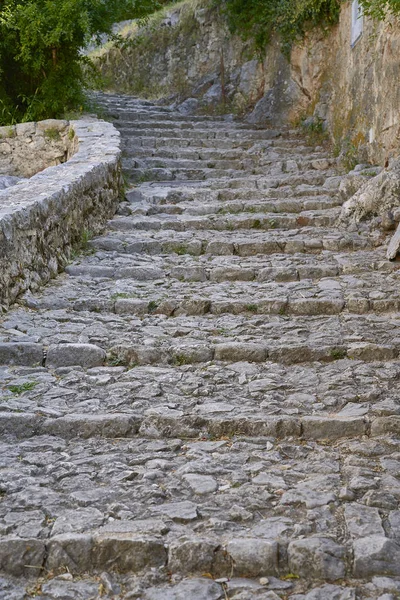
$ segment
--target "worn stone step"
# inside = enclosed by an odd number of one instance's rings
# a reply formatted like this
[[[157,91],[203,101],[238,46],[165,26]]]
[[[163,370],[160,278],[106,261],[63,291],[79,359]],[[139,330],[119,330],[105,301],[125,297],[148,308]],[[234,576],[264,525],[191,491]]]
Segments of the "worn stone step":
[[[100,294],[92,298],[73,299],[73,291],[70,298],[65,297],[59,305],[54,298],[53,305],[71,315],[63,326],[63,315],[55,313],[50,327],[45,327],[44,314],[40,315],[43,325],[36,340],[40,340],[44,351],[48,349],[45,365],[57,368],[76,364],[86,367],[104,364],[106,349],[111,364],[150,364],[159,365],[175,363],[178,355],[180,364],[202,363],[211,361],[264,363],[268,361],[289,364],[319,361],[330,362],[346,357],[367,361],[389,361],[397,359],[400,348],[400,337],[398,315],[353,315],[349,314],[313,316],[256,315],[250,311],[242,315],[205,315],[204,298],[188,298],[184,315],[178,313],[174,319],[166,319],[167,306],[174,307],[173,301],[166,296],[162,302],[153,305],[133,298]],[[31,344],[35,329],[31,324],[26,334],[2,331],[2,364],[14,364],[15,348],[25,342]],[[99,334],[89,332],[82,340],[82,324],[88,321],[93,324],[93,313],[105,312],[104,318],[97,318],[107,323],[107,335],[102,328]],[[50,299],[35,302],[35,310],[48,311]],[[144,313],[139,317],[132,315],[139,305]],[[24,364],[38,367],[37,359]],[[72,326],[72,320],[78,323]]]
[[[139,183],[145,181],[161,181],[176,180],[180,181],[193,180],[204,180],[214,178],[236,177],[240,174],[240,170],[226,169],[222,169],[207,167],[201,168],[172,168],[154,167],[152,168],[125,168],[125,175],[129,182],[134,183]]]
[[[187,182],[177,182],[173,185],[169,185],[157,183],[144,183],[130,189],[126,192],[126,201],[132,204],[171,205],[177,205],[192,206],[198,210],[209,205],[219,206],[220,210],[229,209],[230,203],[234,207],[243,205],[243,209],[251,210],[251,206],[271,206],[269,212],[299,212],[299,210],[317,210],[325,208],[326,203],[342,204],[343,200],[335,193],[320,186],[289,186],[273,187],[262,190],[250,187],[246,189],[241,188],[233,189],[221,187],[217,188],[208,187],[208,182],[191,183]]]
[[[153,147],[138,145],[134,145],[132,141],[126,141],[122,145],[125,155],[138,158],[155,156],[160,159],[166,158],[173,159],[207,160],[224,159],[260,158],[270,161],[279,161],[286,157],[281,155],[287,153],[289,148],[280,148],[275,146],[267,147],[256,145],[250,149],[238,148],[225,149],[215,148],[202,148],[182,147],[182,140],[177,140],[175,145],[170,146],[169,143],[165,146],[158,145]],[[297,147],[290,150],[288,158],[297,162],[312,161],[321,161],[326,160],[328,165],[335,164],[329,153],[321,151],[315,151],[311,148],[306,152],[304,148],[300,154]]]
[[[155,149],[169,147],[173,152],[178,148],[184,151],[208,149],[212,151],[217,149],[226,150],[236,149],[243,151],[252,147],[258,140],[244,140],[239,137],[234,139],[229,137],[223,138],[218,138],[206,136],[184,137],[181,136],[165,138],[161,136],[153,136],[150,131],[144,136],[139,133],[123,139],[123,148],[135,154],[137,150],[151,152]],[[262,142],[270,144],[269,140]]]
[[[117,314],[142,316],[156,314],[169,316],[185,315],[190,316],[208,314],[218,316],[230,314],[235,315],[249,314],[266,315],[302,315],[313,316],[345,313],[362,314],[373,312],[377,314],[399,312],[400,302],[395,291],[387,290],[377,293],[373,287],[359,292],[353,287],[341,290],[340,282],[336,282],[337,288],[330,292],[324,289],[324,279],[319,285],[314,285],[308,280],[307,286],[304,282],[261,284],[245,285],[246,280],[236,280],[234,285],[228,278],[226,282],[212,284],[211,289],[204,290],[208,285],[193,282],[184,286],[179,279],[167,286],[165,290],[159,286],[143,291],[124,283],[124,292],[110,292],[108,299],[104,294],[101,300],[97,300],[95,295],[82,293],[80,300],[71,302],[66,300],[64,306],[70,306],[75,310],[101,312],[113,312]],[[188,300],[188,294],[194,295]],[[166,295],[173,295],[170,300]]]
[[[169,138],[202,139],[215,139],[264,140],[274,139],[278,136],[275,131],[264,130],[240,129],[218,127],[217,129],[209,128],[191,128],[168,126],[164,128],[159,126],[157,123],[141,122],[143,123],[135,123],[134,126],[121,127],[118,123],[114,123],[123,134],[126,139],[131,138],[137,139],[140,137],[156,137],[165,139]]]
[[[42,436],[35,439],[2,442],[2,455],[8,459],[8,468],[3,475],[2,521],[5,532],[0,544],[2,573],[31,579],[45,573],[70,573],[72,577],[90,573],[140,574],[151,568],[159,570],[166,582],[160,596],[144,595],[148,600],[166,597],[168,574],[193,577],[197,587],[186,588],[186,593],[206,593],[196,578],[207,572],[215,578],[267,577],[269,581],[257,584],[287,592],[295,585],[289,577],[287,586],[278,584],[290,572],[307,581],[311,575],[318,580],[341,583],[346,579],[397,575],[399,547],[397,543],[398,527],[395,504],[398,494],[396,462],[390,459],[396,442],[384,439],[378,450],[375,440],[367,440],[358,446],[351,441],[343,441],[336,448],[316,443],[305,445],[301,452],[293,441],[282,443],[270,437],[261,437],[253,442],[241,437],[215,441],[151,440],[142,437],[135,440],[93,441],[84,446],[79,440],[66,441],[59,437]],[[15,518],[21,508],[30,516],[38,534],[27,536],[26,522]],[[392,498],[390,508],[375,504],[373,498]],[[383,528],[385,510],[389,512],[389,538]],[[378,562],[367,559],[378,551],[382,557]],[[362,501],[348,505],[348,494]],[[208,592],[217,585],[208,578]],[[12,476],[13,467],[19,471],[19,480]],[[217,590],[211,597],[217,600],[223,596]],[[98,478],[106,479],[106,483],[99,489]],[[31,482],[33,469],[37,484]],[[314,516],[310,524],[310,510]]]
[[[140,110],[140,108],[119,108],[117,115],[119,124],[127,124],[134,123],[137,121],[150,120],[158,121],[162,124],[171,122],[182,123],[187,123],[190,127],[194,127],[198,124],[210,124],[212,127],[216,123],[226,124],[228,126],[242,127],[243,126],[239,121],[237,124],[231,123],[222,116],[199,115],[199,114],[187,116],[179,113],[170,109],[154,106],[151,110],[147,109]]]
[[[233,269],[225,275],[219,271],[210,274],[211,281],[206,278],[205,272],[195,268],[187,272],[187,268],[178,266],[172,269],[170,279],[158,279],[154,284],[139,288],[131,279],[123,284],[122,299],[118,298],[118,293],[110,289],[109,298],[103,310],[112,310],[121,314],[132,314],[140,316],[155,313],[170,316],[211,314],[215,315],[230,314],[321,315],[328,315],[346,312],[355,314],[397,312],[400,307],[397,291],[399,278],[388,276],[382,284],[380,290],[376,292],[376,283],[382,279],[382,273],[371,274],[367,276],[345,276],[324,278],[315,283],[309,279],[290,281],[284,281],[284,271],[280,282],[271,282],[269,278],[270,270],[261,270],[257,281],[252,281],[246,271],[239,273]],[[78,268],[68,271],[79,278],[81,293],[79,304],[82,310],[91,306],[97,292],[90,293],[92,286],[88,286],[88,292],[84,291],[85,278],[91,275],[90,271],[86,273]],[[113,306],[112,300],[116,296],[117,300]],[[99,275],[99,271],[94,271],[94,276]]]
[[[151,232],[141,231],[140,235],[127,232],[118,232],[97,238],[89,242],[90,247],[99,250],[113,251],[129,254],[164,254],[173,253],[181,255],[189,254],[196,256],[207,254],[212,256],[235,255],[244,257],[260,255],[309,253],[318,254],[326,250],[341,252],[345,250],[350,251],[365,249],[370,249],[371,245],[368,236],[321,228],[317,229],[304,227],[300,230],[293,230],[286,232],[271,230],[262,234],[253,229],[248,231],[244,230],[240,232],[228,231],[217,234],[213,232]]]
[[[151,148],[149,147],[135,146],[126,143],[122,145],[124,156],[140,159],[145,158],[155,157],[160,160],[165,159],[177,159],[200,160],[218,160],[222,159],[226,160],[247,158],[245,149],[237,148],[227,149],[201,148],[195,149],[178,145],[175,147],[164,146]]]
[[[135,584],[132,588],[132,578],[114,573],[104,573],[99,576],[86,575],[75,577],[71,575],[66,580],[61,576],[43,584],[39,582],[48,600],[58,600],[61,594],[67,595],[73,592],[81,600],[90,600],[104,589],[111,589],[111,598],[115,590],[126,589],[136,595],[140,593],[143,600],[176,600],[183,597],[194,597],[209,600],[225,600],[227,594],[235,594],[238,600],[251,600],[264,597],[268,600],[279,600],[283,591],[290,594],[285,597],[297,600],[301,591],[302,600],[312,600],[316,597],[332,600],[342,597],[352,600],[356,598],[355,594],[365,593],[365,598],[371,598],[369,593],[371,589],[377,599],[393,594],[381,594],[386,590],[396,591],[399,587],[395,578],[378,577],[374,578],[374,583],[365,584],[359,580],[347,580],[339,585],[320,582],[310,587],[303,579],[290,581],[286,578],[279,579],[275,577],[260,579],[268,579],[269,583],[260,584],[259,579],[228,577],[213,580],[208,576],[183,578],[178,582],[172,582],[166,579],[164,583],[148,582],[145,575],[135,577]],[[31,582],[26,588],[12,580],[3,578],[1,582],[2,588],[9,598],[16,599],[22,598],[24,593],[31,588]]]
[[[90,279],[95,278],[129,279],[137,281],[149,281],[170,278],[185,281],[208,281],[212,282],[235,281],[257,281],[261,282],[282,281],[299,281],[305,279],[316,279],[336,277],[340,275],[359,275],[361,279],[370,272],[379,272],[383,284],[385,275],[395,272],[399,269],[399,263],[388,261],[383,253],[364,251],[340,254],[327,251],[317,255],[289,255],[279,254],[266,258],[261,256],[246,258],[235,256],[201,256],[194,259],[189,255],[151,257],[145,255],[140,257],[140,263],[133,267],[131,258],[127,255],[101,251],[83,261],[79,260],[65,269],[69,275]]]
[[[339,198],[327,196],[319,196],[321,197],[301,198],[296,198],[281,200],[266,199],[262,201],[240,200],[221,202],[212,202],[212,201],[201,203],[183,200],[179,202],[168,204],[165,198],[159,198],[155,197],[151,198],[150,206],[144,199],[141,203],[138,199],[126,206],[123,206],[118,212],[121,214],[138,214],[147,215],[178,214],[197,216],[215,215],[236,214],[243,213],[258,214],[273,213],[273,215],[285,213],[293,213],[297,214],[312,211],[327,211],[330,209],[341,206],[342,202]]]
[[[107,224],[111,229],[117,231],[130,231],[134,230],[161,231],[165,230],[184,231],[193,230],[198,231],[211,230],[222,231],[259,230],[271,230],[280,229],[289,230],[304,227],[329,227],[335,225],[340,213],[340,209],[333,208],[319,211],[304,211],[298,214],[252,213],[235,214],[229,217],[208,215],[204,216],[195,216],[159,213],[153,216],[131,216],[114,218]]]
[[[260,128],[256,129],[250,125],[239,121],[236,122],[207,116],[186,116],[175,113],[160,115],[151,112],[145,111],[141,114],[135,110],[133,119],[127,114],[119,113],[119,118],[114,121],[116,126],[120,129],[140,128],[143,126],[150,128],[171,129],[171,128],[188,130],[205,129],[224,131],[245,132],[255,132],[260,131],[268,134],[271,139],[277,137],[282,133],[275,130],[266,128]]]
[[[206,137],[182,137],[181,135],[175,138],[169,136],[165,138],[161,136],[155,136],[150,133],[147,135],[141,135],[140,132],[137,136],[123,137],[122,142],[122,147],[135,153],[137,151],[146,151],[153,152],[158,149],[162,150],[168,147],[172,152],[176,152],[177,147],[184,152],[207,150],[213,151],[219,149],[228,151],[232,149],[245,150],[252,148],[265,152],[274,151],[284,156],[299,152],[307,154],[315,154],[316,157],[330,155],[323,150],[317,150],[312,146],[306,145],[298,140],[285,139],[280,137],[273,139],[261,140],[238,137],[215,138]]]
[[[148,169],[159,168],[173,170],[181,169],[184,170],[193,170],[205,168],[208,169],[218,169],[222,170],[226,169],[243,170],[247,169],[251,171],[256,165],[256,161],[250,157],[245,159],[234,159],[192,160],[184,158],[178,159],[151,157],[139,159],[135,157],[131,158],[125,157],[122,161],[123,168],[128,171],[134,168]]]
[[[228,169],[247,171],[254,175],[270,175],[293,174],[315,170],[327,177],[334,174],[329,163],[326,159],[316,159],[300,161],[290,160],[284,161],[266,160],[262,158],[249,156],[245,158],[239,159],[190,160],[185,158],[181,159],[159,158],[155,157],[145,158],[131,158],[125,157],[122,162],[124,168],[128,171],[134,168],[149,169],[159,168],[171,170],[175,170],[180,169],[184,170],[205,168],[210,169],[217,169],[221,170]]]
[[[36,425],[50,418],[53,424],[65,425],[62,435],[118,437],[133,436],[144,419],[158,417],[178,419],[183,416],[199,423],[205,417],[211,420],[245,422],[260,433],[265,419],[272,417],[286,418],[321,417],[321,423],[325,423],[333,416],[339,418],[365,418],[370,422],[379,417],[382,427],[392,423],[391,433],[396,431],[399,408],[399,361],[378,362],[343,359],[327,362],[287,364],[267,362],[267,370],[263,363],[188,363],[184,358],[187,350],[182,342],[174,350],[174,361],[158,366],[106,366],[84,369],[78,365],[74,366],[53,368],[18,366],[3,367],[0,397],[4,418],[4,428],[13,423],[13,433],[23,436],[35,435]],[[37,414],[30,425],[28,413]],[[371,388],[371,378],[375,383]]]

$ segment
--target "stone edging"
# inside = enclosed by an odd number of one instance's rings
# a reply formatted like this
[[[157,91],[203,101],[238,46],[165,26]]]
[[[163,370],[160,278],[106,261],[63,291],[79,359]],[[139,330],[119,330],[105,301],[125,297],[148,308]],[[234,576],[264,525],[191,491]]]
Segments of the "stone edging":
[[[0,306],[7,309],[20,294],[29,289],[33,291],[53,277],[67,264],[72,247],[79,246],[84,235],[99,233],[103,225],[115,212],[121,187],[120,136],[112,124],[94,119],[85,119],[69,123],[78,137],[78,150],[67,162],[44,170],[27,181],[0,191]]]

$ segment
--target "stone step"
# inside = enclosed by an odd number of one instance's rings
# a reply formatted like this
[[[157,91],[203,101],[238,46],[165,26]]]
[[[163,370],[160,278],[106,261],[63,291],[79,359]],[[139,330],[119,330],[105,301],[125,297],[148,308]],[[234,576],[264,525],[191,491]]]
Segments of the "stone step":
[[[365,593],[364,598],[372,598],[368,593],[372,590],[375,598],[386,600],[393,594],[382,594],[385,590],[398,591],[399,585],[395,578],[383,577],[374,577],[372,582],[366,584],[359,580],[348,579],[335,585],[321,582],[309,584],[303,579],[289,581],[289,575],[279,579],[275,577],[254,579],[233,577],[218,578],[214,580],[208,576],[202,576],[186,578],[179,578],[179,582],[162,577],[158,570],[158,582],[148,582],[148,575],[143,574],[134,578],[134,585],[130,576],[113,573],[104,573],[97,576],[84,575],[75,577],[70,574],[63,574],[46,583],[38,582],[46,596],[46,600],[58,600],[69,595],[72,591],[79,600],[92,600],[100,589],[105,599],[112,598],[116,591],[123,589],[134,595],[139,596],[144,600],[176,600],[180,598],[202,598],[206,600],[223,600],[235,593],[237,600],[252,600],[263,597],[267,600],[279,600],[282,596],[282,591],[291,594],[288,598],[304,600],[313,600],[318,597],[327,600],[334,600],[341,598],[356,599],[355,594]],[[22,598],[26,591],[31,589],[31,582],[27,587],[18,584],[13,578],[1,579],[1,588],[10,600]],[[104,595],[103,589],[110,590],[110,595]]]
[[[122,159],[122,164],[125,171],[129,171],[134,168],[149,169],[160,168],[174,170],[180,169],[185,170],[193,170],[205,168],[210,169],[227,169],[242,170],[247,169],[250,171],[257,165],[257,161],[251,158],[245,159],[223,159],[207,161],[208,160],[190,160],[185,158],[179,159],[171,159],[154,157],[144,158],[130,158],[126,157]]]
[[[2,431],[23,437],[38,435],[40,426],[43,433],[75,437],[133,437],[148,418],[171,418],[177,427],[176,419],[185,418],[211,429],[213,420],[227,421],[232,427],[232,421],[245,423],[247,428],[246,434],[254,436],[266,434],[265,419],[269,420],[269,428],[277,420],[296,418],[299,433],[303,418],[318,417],[321,426],[331,418],[344,422],[348,419],[359,419],[366,424],[381,418],[374,427],[393,427],[386,433],[395,433],[399,426],[399,361],[370,362],[344,358],[331,361],[299,364],[227,362],[191,363],[186,360],[187,349],[176,346],[169,364],[158,366],[100,366],[83,369],[80,365],[37,367],[18,366],[2,367],[2,378],[0,423],[4,423]],[[71,413],[70,427],[62,432],[61,425],[66,423]],[[117,363],[118,359],[110,354],[110,363]],[[119,346],[121,362],[125,359]],[[35,415],[31,422],[27,414]],[[371,377],[375,383],[371,389]],[[200,427],[199,437],[204,433]]]
[[[232,160],[241,159],[247,157],[246,149],[242,148],[222,149],[214,148],[196,149],[188,147],[183,147],[179,146],[173,147],[166,146],[150,148],[150,147],[135,146],[130,144],[122,144],[123,151],[123,155],[138,159],[142,158],[155,157],[161,160],[165,158],[170,159],[206,160],[213,160],[217,159]]]
[[[256,129],[250,125],[239,122],[230,121],[222,119],[216,124],[214,118],[203,117],[195,118],[174,114],[156,115],[155,113],[145,112],[138,119],[131,119],[123,116],[113,121],[113,124],[120,130],[136,128],[163,129],[192,130],[201,130],[236,132],[263,132],[268,136],[264,139],[273,139],[280,137],[281,133],[275,130],[266,128],[260,128]]]
[[[328,211],[341,206],[342,202],[339,198],[327,196],[317,197],[281,200],[247,201],[240,200],[221,202],[213,202],[195,203],[192,198],[188,201],[183,200],[180,202],[168,204],[165,198],[161,198],[160,204],[147,203],[147,202],[123,204],[118,211],[118,214],[125,215],[129,214],[150,216],[167,214],[199,216],[247,213],[252,215],[260,213],[264,216],[265,212],[274,214],[291,213],[297,214],[305,212],[318,211]],[[155,196],[149,199],[157,202],[157,197]],[[133,196],[137,198],[136,192]]]
[[[134,124],[138,121],[142,122],[146,120],[154,120],[161,124],[173,122],[173,123],[186,124],[190,127],[195,127],[199,124],[209,124],[213,127],[215,123],[241,128],[242,127],[247,127],[240,122],[235,123],[228,120],[222,116],[199,115],[199,114],[187,116],[171,110],[166,109],[162,110],[156,106],[151,109],[129,108],[120,108],[117,113],[117,117],[118,124],[127,125]]]
[[[41,436],[30,440],[6,441],[1,446],[8,463],[2,485],[6,490],[2,503],[2,520],[5,533],[0,543],[2,572],[12,576],[33,578],[51,573],[55,575],[69,573],[70,578],[44,579],[42,592],[62,596],[62,583],[68,582],[70,594],[77,590],[71,578],[91,574],[110,581],[104,573],[129,574],[128,587],[146,600],[166,598],[201,598],[217,600],[226,596],[220,584],[213,582],[213,577],[228,580],[227,589],[240,592],[241,586],[287,593],[310,579],[350,586],[352,579],[372,578],[395,577],[398,573],[398,521],[395,506],[399,494],[397,480],[398,462],[390,458],[397,443],[387,438],[378,446],[374,439],[357,444],[344,439],[337,448],[314,442],[301,448],[293,441],[284,442],[264,436],[254,442],[242,437],[212,441],[152,440],[141,437],[134,440],[94,441],[84,446],[80,440],[65,441],[62,437]],[[160,576],[141,593],[133,576],[150,570]],[[191,576],[190,585],[175,582],[179,595],[169,595],[171,579]],[[30,526],[38,533],[27,536],[29,526],[16,517],[21,509],[31,518]],[[257,579],[255,583],[237,581],[237,577]],[[328,586],[334,594],[344,588]],[[13,475],[16,469],[20,475],[17,481]],[[349,498],[361,500],[349,505]],[[269,591],[269,597],[273,600],[276,594]],[[106,481],[99,488],[98,479]],[[300,580],[287,576],[294,573]]]
[[[216,189],[207,186],[208,182],[181,182],[174,182],[175,185],[160,183],[144,183],[130,189],[126,193],[126,200],[134,205],[138,203],[156,205],[178,205],[191,206],[196,210],[210,205],[219,206],[221,210],[228,209],[231,202],[233,207],[242,206],[248,210],[253,206],[271,206],[269,212],[298,212],[298,210],[316,210],[323,209],[329,203],[343,204],[343,200],[339,195],[320,186],[287,186],[273,187],[262,190],[254,188],[245,189],[241,188],[235,189],[220,187]]]
[[[147,169],[151,169],[158,168],[172,170],[182,169],[182,170],[207,168],[208,169],[221,169],[246,170],[254,175],[261,175],[265,176],[269,174],[275,175],[297,173],[305,171],[315,170],[328,177],[333,174],[330,161],[323,159],[277,161],[258,157],[250,156],[242,159],[224,159],[206,160],[200,159],[196,160],[161,158],[154,157],[146,158],[123,158],[122,162],[124,170],[129,171],[134,168]]]
[[[191,230],[198,231],[210,230],[221,231],[262,230],[290,230],[303,227],[329,227],[335,224],[340,214],[340,207],[317,211],[304,211],[300,213],[289,214],[263,213],[247,213],[235,214],[230,217],[209,215],[201,216],[194,216],[160,213],[156,215],[132,216],[119,216],[109,221],[108,226],[111,230],[122,231],[142,230],[151,231],[163,231],[170,230],[182,232]]]
[[[218,149],[225,149],[230,150],[232,149],[245,150],[253,147],[257,140],[244,140],[239,137],[234,139],[229,137],[225,138],[218,138],[206,136],[187,137],[185,136],[171,137],[155,136],[150,132],[146,135],[142,135],[139,131],[138,134],[127,137],[124,136],[122,146],[125,149],[134,153],[138,150],[147,150],[151,152],[155,149],[168,147],[172,150],[179,148],[183,150],[188,149],[196,150],[207,149],[213,150]],[[269,140],[261,142],[264,144],[270,144]],[[287,152],[292,152],[289,148]]]
[[[299,161],[326,160],[331,164],[335,164],[335,160],[330,157],[329,153],[321,151],[316,152],[310,148],[308,151],[302,150],[300,155],[298,147],[292,149],[289,154],[287,147],[281,150],[276,147],[266,148],[253,146],[249,153],[249,148],[232,148],[228,149],[212,148],[201,148],[183,147],[180,145],[172,146],[144,147],[123,142],[122,146],[124,154],[136,158],[154,156],[160,159],[165,158],[177,159],[204,160],[227,159],[236,159],[249,158],[253,156],[256,158],[261,157],[270,161],[275,160],[281,160],[289,156],[291,160]]]
[[[0,364],[22,364],[26,366],[41,366],[67,367],[77,364],[87,368],[102,365],[106,359],[105,350],[111,365],[131,365],[142,364],[165,365],[177,362],[179,356],[179,364],[206,363],[214,360],[231,363],[243,361],[264,364],[269,361],[285,364],[307,363],[316,361],[331,362],[346,357],[367,362],[396,360],[400,350],[400,337],[398,313],[390,315],[360,315],[350,314],[310,316],[266,315],[253,313],[212,315],[205,311],[203,298],[187,298],[184,314],[178,312],[173,320],[165,318],[168,304],[173,315],[174,299],[166,295],[159,305],[121,296],[118,292],[112,298],[109,293],[98,293],[91,298],[77,297],[73,288],[68,295],[38,298],[31,302],[29,297],[25,299],[25,306],[40,310],[41,327],[32,324],[28,327],[26,314],[22,331],[1,330]],[[108,325],[92,332],[89,325],[84,328],[88,332],[82,337],[82,323],[92,322],[97,320]],[[62,311],[54,314],[48,327],[45,314],[53,310]],[[134,314],[134,306],[142,305],[142,315]],[[47,357],[41,355],[47,348]]]
[[[273,139],[261,140],[244,138],[239,136],[234,138],[228,137],[225,139],[221,138],[199,137],[184,137],[180,134],[176,138],[168,136],[164,139],[161,135],[156,137],[150,133],[146,136],[138,132],[137,136],[122,137],[122,148],[135,152],[147,149],[151,151],[168,148],[172,152],[179,148],[184,151],[193,151],[205,149],[213,150],[217,149],[229,149],[247,150],[252,149],[264,152],[270,152],[274,151],[285,156],[295,153],[316,154],[314,155],[331,156],[324,149],[316,150],[314,146],[307,145],[298,140],[285,139],[280,137]]]
[[[210,187],[214,189],[230,189],[237,190],[242,189],[247,190],[252,189],[260,191],[274,189],[281,187],[296,187],[306,193],[317,186],[320,188],[319,193],[323,190],[327,193],[338,193],[339,185],[343,178],[339,176],[329,177],[324,173],[315,170],[311,170],[300,173],[282,173],[282,171],[274,175],[247,174],[244,178],[243,173],[239,173],[238,176],[232,175],[229,180],[213,181],[208,182]]]
[[[237,177],[242,174],[240,170],[228,169],[222,169],[207,167],[202,168],[197,166],[196,168],[174,168],[169,169],[161,167],[147,168],[124,168],[124,174],[128,181],[132,183],[138,183],[150,181],[162,181],[175,180],[179,181],[194,180],[205,180],[215,178]]]
[[[399,311],[400,303],[397,292],[399,276],[395,274],[384,277],[380,272],[357,276],[326,277],[317,282],[311,280],[270,282],[270,269],[260,270],[258,281],[249,281],[246,272],[227,268],[225,274],[222,269],[211,272],[211,282],[206,279],[204,269],[177,266],[171,270],[171,277],[166,277],[159,269],[129,268],[121,271],[127,276],[121,287],[124,292],[116,292],[114,287],[107,283],[94,287],[89,275],[113,275],[113,268],[94,268],[90,271],[77,267],[68,268],[68,274],[78,278],[80,300],[72,304],[82,310],[100,310],[142,317],[147,314],[160,314],[168,316],[189,315],[257,314],[262,315],[330,315],[344,313],[365,314],[371,312],[378,314]],[[136,277],[143,275],[142,281],[147,281],[146,285],[138,285]],[[382,285],[377,292],[377,284],[382,280]],[[101,299],[99,306],[96,301],[100,295]]]
[[[162,127],[157,123],[145,122],[136,123],[132,126],[123,127],[118,123],[114,123],[126,139],[132,138],[136,140],[141,137],[163,138],[163,140],[170,138],[201,139],[228,139],[245,141],[250,140],[267,140],[274,139],[279,136],[275,132],[267,130],[239,129],[218,127],[218,129],[208,128],[194,128],[170,126]]]
[[[213,256],[220,256],[233,255],[244,257],[260,255],[311,253],[318,254],[326,250],[331,251],[351,251],[371,248],[371,243],[367,235],[343,232],[333,229],[305,227],[297,230],[293,229],[287,232],[270,230],[261,234],[255,230],[229,231],[218,234],[206,231],[198,232],[177,232],[173,231],[151,232],[141,231],[140,235],[127,232],[111,232],[105,236],[99,237],[89,242],[89,247],[98,250],[114,251],[124,254],[166,254],[173,253],[181,255],[189,254],[195,256],[206,254]]]
[[[189,255],[148,256],[144,255],[136,258],[134,266],[129,255],[101,251],[87,258],[83,262],[79,259],[73,264],[66,267],[66,272],[71,276],[90,279],[94,278],[129,279],[137,281],[149,281],[169,278],[184,281],[216,282],[231,281],[256,281],[261,282],[310,280],[352,275],[358,275],[362,281],[370,272],[379,272],[380,282],[384,285],[388,274],[399,271],[399,263],[388,261],[382,252],[357,251],[348,253],[337,253],[326,251],[320,254],[303,254],[293,255],[277,254],[266,258],[262,256],[246,258],[235,256],[202,256],[193,258]],[[357,282],[357,286],[362,288],[361,284]]]

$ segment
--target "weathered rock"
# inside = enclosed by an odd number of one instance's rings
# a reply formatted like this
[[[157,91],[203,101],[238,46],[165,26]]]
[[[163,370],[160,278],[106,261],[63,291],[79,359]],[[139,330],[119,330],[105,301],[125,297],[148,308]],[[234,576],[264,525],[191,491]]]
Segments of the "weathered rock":
[[[211,493],[216,491],[218,487],[218,483],[213,477],[194,474],[186,474],[183,478],[188,484],[195,493],[200,495],[207,494]]]
[[[369,578],[376,575],[400,576],[400,546],[393,541],[381,535],[371,535],[354,541],[354,562],[353,573],[356,578]]]
[[[23,576],[29,578],[40,576],[42,570],[45,557],[45,545],[43,540],[35,539],[24,539],[9,537],[3,537],[0,541],[0,572],[19,577]]]
[[[226,550],[232,559],[236,576],[255,577],[276,574],[278,565],[278,546],[276,542],[267,540],[262,540],[255,538],[237,538],[229,542],[226,547]]]
[[[163,540],[137,536],[127,533],[102,533],[100,532],[94,535],[94,542],[92,556],[92,563],[95,569],[114,571],[125,573],[137,573],[146,568],[160,567],[166,564],[167,559],[167,555]]]
[[[305,595],[304,599],[307,600],[356,600],[356,592],[355,588],[346,588],[329,584],[327,584],[321,587],[316,588]]]
[[[30,366],[41,365],[43,360],[43,348],[41,344],[30,343],[24,342],[20,343],[16,342],[12,342],[8,343],[0,342],[0,364]]]
[[[50,346],[47,352],[46,366],[54,368],[78,365],[89,368],[100,366],[104,363],[106,356],[106,352],[102,349],[92,344],[62,344]]]
[[[303,577],[311,577],[311,579],[333,581],[344,578],[345,572],[345,551],[344,547],[326,538],[315,537],[307,539],[294,541],[290,543],[288,548],[289,568],[291,572]]]
[[[92,566],[91,556],[93,543],[91,536],[86,534],[66,533],[52,538],[46,548],[47,552],[46,565],[46,569],[55,573],[68,571],[74,575],[90,572]]]
[[[189,598],[196,598],[196,600],[218,600],[223,597],[223,592],[221,586],[214,582],[206,579],[192,579],[190,580],[185,580],[173,587],[153,588],[147,589],[144,595],[145,600],[185,600]]]
[[[384,536],[384,531],[378,509],[364,506],[354,503],[354,504],[345,506],[345,519],[348,530],[351,536],[355,538],[361,538],[373,535]]]

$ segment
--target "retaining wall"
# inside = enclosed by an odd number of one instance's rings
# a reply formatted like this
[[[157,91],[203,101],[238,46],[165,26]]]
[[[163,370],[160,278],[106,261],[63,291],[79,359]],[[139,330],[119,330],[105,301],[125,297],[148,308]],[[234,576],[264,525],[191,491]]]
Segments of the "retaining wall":
[[[29,289],[33,291],[53,277],[68,263],[72,248],[80,245],[83,236],[100,232],[107,219],[113,215],[117,206],[121,187],[120,146],[119,133],[111,123],[94,120],[79,120],[70,123],[76,134],[77,151],[67,162],[48,168],[27,180],[0,192],[0,307],[7,308],[22,293]]]
[[[74,130],[69,121],[49,119],[45,121],[24,123],[11,126],[0,127],[0,175],[18,176],[27,178],[51,166],[55,166],[67,161],[76,151],[76,138]]]

